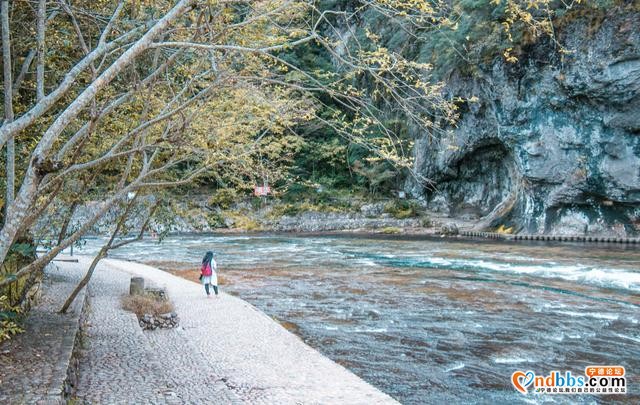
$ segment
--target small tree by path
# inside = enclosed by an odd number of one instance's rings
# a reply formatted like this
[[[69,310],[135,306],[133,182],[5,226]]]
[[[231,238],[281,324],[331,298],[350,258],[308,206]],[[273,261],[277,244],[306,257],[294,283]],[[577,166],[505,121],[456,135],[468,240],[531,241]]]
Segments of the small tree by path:
[[[156,202],[151,208],[146,219],[140,228],[138,235],[136,237],[114,243],[116,238],[122,231],[134,205],[137,198],[137,193],[127,204],[123,212],[119,215],[119,219],[115,228],[112,232],[108,242],[104,244],[98,253],[92,261],[85,275],[67,299],[61,308],[59,313],[66,313],[78,294],[89,282],[98,263],[106,256],[109,251],[143,239],[144,235],[155,212],[160,202]]]

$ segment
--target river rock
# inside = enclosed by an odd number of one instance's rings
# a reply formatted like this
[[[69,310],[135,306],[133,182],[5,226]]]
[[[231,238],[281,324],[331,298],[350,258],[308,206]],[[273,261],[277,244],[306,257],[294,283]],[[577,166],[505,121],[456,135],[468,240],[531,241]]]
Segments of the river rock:
[[[360,210],[363,215],[370,218],[380,216],[383,212],[384,208],[384,204],[382,203],[373,203],[371,204],[366,204],[361,207]]]
[[[441,234],[448,236],[452,236],[457,235],[459,234],[459,230],[457,226],[456,225],[452,223],[448,223],[448,224],[443,225],[441,229]]]
[[[405,228],[416,227],[420,226],[420,220],[415,218],[403,219],[397,219],[388,217],[388,215],[382,214],[378,217],[374,218],[368,218],[360,213],[309,212],[305,212],[295,216],[284,216],[272,224],[273,229],[279,231],[314,232],[351,229],[380,229],[388,227]]]

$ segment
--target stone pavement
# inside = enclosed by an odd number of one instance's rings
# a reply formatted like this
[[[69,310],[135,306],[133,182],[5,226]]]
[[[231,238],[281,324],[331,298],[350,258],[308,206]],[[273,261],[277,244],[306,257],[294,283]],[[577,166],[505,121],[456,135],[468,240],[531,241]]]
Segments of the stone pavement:
[[[224,293],[218,298],[207,299],[200,285],[144,265],[108,259],[101,262],[89,287],[89,311],[84,350],[79,367],[80,376],[76,398],[81,403],[225,403],[262,403],[266,404],[333,403],[368,404],[396,403],[394,400],[308,346],[269,317],[244,301]],[[180,328],[141,332],[134,315],[120,309],[120,295],[127,293],[130,276],[144,276],[146,283],[166,288],[180,318]],[[79,266],[87,265],[89,259],[81,259]]]
[[[16,336],[0,345],[0,404],[54,404],[63,403],[64,387],[77,333],[85,295],[84,290],[80,293],[68,313],[64,315],[57,313],[66,298],[76,285],[84,273],[78,268],[56,266],[57,262],[47,268],[40,289],[41,296],[36,306],[32,308],[24,324],[25,332]]]

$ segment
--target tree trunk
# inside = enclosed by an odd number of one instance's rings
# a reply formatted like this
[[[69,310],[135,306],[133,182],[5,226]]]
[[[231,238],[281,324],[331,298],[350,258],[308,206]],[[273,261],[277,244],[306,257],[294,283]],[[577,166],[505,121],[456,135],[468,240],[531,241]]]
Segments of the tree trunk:
[[[123,213],[122,213],[116,226],[109,240],[101,249],[92,262],[86,274],[67,299],[60,310],[59,313],[65,313],[73,302],[80,291],[88,284],[97,265],[101,259],[105,257],[108,251],[112,248],[114,240],[124,225],[135,203],[135,197],[129,201]]]
[[[67,235],[68,229],[74,214],[75,210],[78,205],[78,201],[74,201],[70,206],[68,215],[65,218],[58,236],[57,245],[59,245],[63,242]]]
[[[15,197],[15,140],[13,137],[8,140],[6,147],[6,184],[5,207],[5,224],[7,221],[11,215],[11,207]]]
[[[25,76],[26,76],[30,68],[32,63],[36,56],[36,50],[32,48],[27,55],[17,76],[14,81],[13,86],[13,97],[17,96]]]
[[[13,119],[13,109],[12,100],[13,96],[12,85],[12,72],[11,49],[9,22],[9,1],[1,1],[0,11],[1,15],[2,47],[3,60],[4,102],[4,123],[10,123]],[[10,220],[11,214],[11,206],[14,200],[15,184],[15,142],[12,135],[7,141],[6,172],[5,220],[5,224]],[[0,261],[4,261],[4,254]]]
[[[105,257],[108,250],[108,245],[104,245],[91,264],[87,272],[83,278],[66,300],[59,312],[65,314],[68,309],[75,299],[80,291],[87,285],[92,276],[92,275],[100,260]]]
[[[45,63],[44,59],[45,49],[45,27],[46,5],[46,0],[39,0],[37,15],[37,54],[36,77],[36,84],[37,102],[44,98],[44,71]]]

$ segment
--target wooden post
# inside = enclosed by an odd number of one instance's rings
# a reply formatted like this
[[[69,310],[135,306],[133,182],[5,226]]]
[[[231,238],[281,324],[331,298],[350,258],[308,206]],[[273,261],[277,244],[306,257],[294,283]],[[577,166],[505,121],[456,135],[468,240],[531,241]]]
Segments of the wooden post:
[[[144,278],[140,277],[132,277],[130,281],[130,295],[142,295],[144,292]]]

